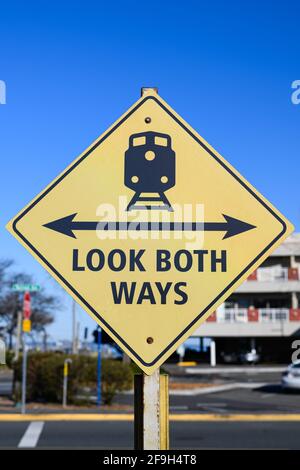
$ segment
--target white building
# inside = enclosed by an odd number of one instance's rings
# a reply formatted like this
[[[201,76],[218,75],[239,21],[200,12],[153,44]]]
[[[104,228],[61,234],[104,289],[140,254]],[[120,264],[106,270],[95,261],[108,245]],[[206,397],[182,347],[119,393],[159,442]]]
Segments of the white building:
[[[224,352],[236,352],[241,349],[246,350],[255,347],[260,354],[263,361],[289,361],[292,353],[291,345],[294,338],[300,335],[300,310],[299,306],[300,288],[300,233],[291,236],[250,276],[204,324],[192,335],[196,337],[208,337],[215,340],[218,360],[222,359]]]

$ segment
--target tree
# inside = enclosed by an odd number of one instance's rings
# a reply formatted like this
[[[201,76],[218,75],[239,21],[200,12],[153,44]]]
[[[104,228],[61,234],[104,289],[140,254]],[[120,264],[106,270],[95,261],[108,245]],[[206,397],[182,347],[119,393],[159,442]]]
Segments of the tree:
[[[9,278],[8,280],[9,274],[9,268],[12,266],[13,262],[12,260],[0,260],[0,298],[4,289],[8,286],[9,282]]]
[[[9,260],[0,261],[0,322],[5,325],[9,338],[9,348],[12,348],[12,338],[17,325],[18,312],[23,310],[23,293],[13,291],[11,288],[13,284],[33,284],[32,276],[21,273],[11,273],[10,268],[13,263]],[[41,332],[45,327],[53,322],[55,311],[60,308],[60,304],[56,297],[48,294],[42,289],[31,294],[31,313],[32,329],[37,332]]]

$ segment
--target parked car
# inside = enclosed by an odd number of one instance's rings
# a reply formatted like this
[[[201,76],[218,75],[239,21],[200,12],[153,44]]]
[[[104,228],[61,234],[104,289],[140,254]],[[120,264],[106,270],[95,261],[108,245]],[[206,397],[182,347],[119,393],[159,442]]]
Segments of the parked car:
[[[239,353],[240,352],[221,352],[221,360],[226,364],[255,364],[259,362],[260,358],[260,356],[255,349],[250,349],[252,350],[246,350]]]
[[[282,383],[282,388],[287,390],[290,389],[296,390],[300,390],[300,361],[298,361],[294,363],[289,365],[286,371],[283,371],[281,385]]]

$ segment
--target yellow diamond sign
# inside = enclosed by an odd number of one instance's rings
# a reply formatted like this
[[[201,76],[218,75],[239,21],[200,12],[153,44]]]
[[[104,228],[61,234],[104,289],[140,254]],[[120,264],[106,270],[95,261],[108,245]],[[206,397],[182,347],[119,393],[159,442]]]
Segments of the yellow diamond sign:
[[[247,277],[293,230],[292,225],[165,102],[152,89],[148,89],[135,104],[8,224],[8,229],[56,279],[70,294],[147,374],[151,374]]]

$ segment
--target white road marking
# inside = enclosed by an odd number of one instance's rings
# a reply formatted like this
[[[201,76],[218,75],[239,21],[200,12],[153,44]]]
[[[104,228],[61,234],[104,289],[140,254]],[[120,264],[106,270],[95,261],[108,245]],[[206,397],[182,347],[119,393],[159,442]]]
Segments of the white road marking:
[[[223,374],[240,373],[247,373],[251,374],[264,373],[268,373],[281,372],[285,370],[286,366],[263,367],[259,366],[258,367],[254,366],[248,366],[243,367],[227,367],[229,368],[223,367],[212,367],[208,368],[208,367],[203,368],[199,367],[189,367],[185,368],[185,372],[189,374],[214,374],[219,373]]]
[[[215,402],[204,402],[200,403],[197,403],[196,407],[204,407],[208,406],[217,407],[226,407],[227,405],[227,403]]]
[[[200,408],[204,409],[202,410],[209,411],[215,413],[215,412],[220,413],[228,413],[228,411],[226,408],[228,405],[225,403],[197,403],[197,407]]]
[[[215,413],[228,413],[228,410],[224,408],[208,406],[204,407],[203,407],[205,411],[207,411]]]
[[[204,395],[208,394],[234,390],[239,389],[252,389],[261,387],[266,385],[266,383],[256,383],[252,382],[248,383],[242,383],[236,382],[234,383],[226,384],[197,388],[191,389],[185,390],[187,389],[181,390],[170,390],[170,395],[194,396],[195,395]]]
[[[184,405],[180,406],[181,405],[177,405],[173,406],[170,406],[170,410],[188,410],[188,406]]]
[[[36,421],[30,423],[25,432],[19,443],[18,447],[21,448],[32,448],[36,447],[37,444],[45,423],[42,421]]]

